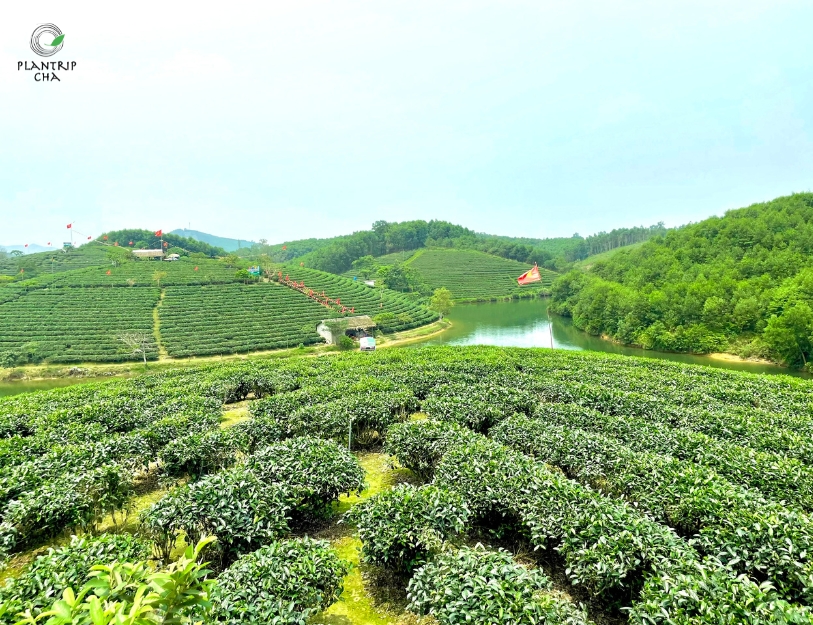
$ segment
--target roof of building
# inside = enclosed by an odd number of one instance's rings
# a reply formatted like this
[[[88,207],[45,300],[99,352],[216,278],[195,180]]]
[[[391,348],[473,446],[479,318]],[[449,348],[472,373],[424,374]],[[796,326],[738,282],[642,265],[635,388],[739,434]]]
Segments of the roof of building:
[[[332,319],[325,319],[321,322],[327,324],[334,323],[343,323],[345,329],[364,329],[377,327],[372,318],[366,315],[359,315],[359,316],[336,318]]]
[[[164,252],[160,249],[147,249],[145,250],[132,250],[132,253],[137,256],[152,257],[159,256],[163,256]]]

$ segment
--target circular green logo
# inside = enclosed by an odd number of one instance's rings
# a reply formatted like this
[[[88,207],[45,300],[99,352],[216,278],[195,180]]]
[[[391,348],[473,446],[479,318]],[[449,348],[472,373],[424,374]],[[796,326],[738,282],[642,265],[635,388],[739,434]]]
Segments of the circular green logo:
[[[36,28],[31,37],[31,49],[40,56],[47,57],[54,55],[63,47],[64,35],[56,25],[52,24],[42,24]]]

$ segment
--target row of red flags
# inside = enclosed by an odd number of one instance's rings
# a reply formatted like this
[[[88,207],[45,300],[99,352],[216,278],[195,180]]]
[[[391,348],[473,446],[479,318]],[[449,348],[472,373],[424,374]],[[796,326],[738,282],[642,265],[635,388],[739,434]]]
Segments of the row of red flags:
[[[332,299],[323,292],[319,293],[305,286],[304,281],[299,282],[289,279],[288,273],[283,277],[282,271],[278,271],[278,277],[281,283],[288,287],[301,292],[318,303],[332,310],[334,304],[337,308],[341,307],[340,312],[344,313],[349,311],[352,315],[355,311],[355,308],[345,306],[341,304],[340,298]]]

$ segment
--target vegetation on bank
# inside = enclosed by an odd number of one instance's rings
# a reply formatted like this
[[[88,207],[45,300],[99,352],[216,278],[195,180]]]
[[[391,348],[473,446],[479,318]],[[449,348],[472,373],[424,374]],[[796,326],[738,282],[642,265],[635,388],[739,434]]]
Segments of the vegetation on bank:
[[[769,378],[649,360],[589,353],[493,348],[426,348],[205,366],[0,399],[0,545],[8,555],[38,547],[53,538],[82,530],[86,535],[25,565],[0,591],[0,623],[12,623],[23,609],[44,623],[52,607],[72,622],[108,623],[119,610],[119,623],[302,622],[338,599],[349,566],[327,542],[306,538],[334,526],[355,497],[338,506],[339,495],[364,489],[364,472],[353,452],[380,446],[412,476],[409,482],[352,506],[339,527],[360,537],[364,583],[353,590],[396,595],[404,609],[446,625],[468,622],[558,623],[629,622],[638,625],[813,623],[808,606],[813,599],[813,496],[807,486],[813,466],[813,396],[810,382],[779,376]],[[130,522],[124,522],[138,488],[159,477],[168,490]],[[247,401],[249,417],[221,428],[225,405]],[[201,538],[198,551],[177,556]],[[137,540],[121,533],[138,530]]]
[[[606,260],[595,262],[588,272],[572,271],[553,284],[551,310],[572,318],[575,326],[592,334],[651,349],[700,353],[730,351],[745,357],[767,357],[792,366],[806,366],[813,355],[813,193],[802,193],[743,208],[674,230],[627,251],[621,249]]]

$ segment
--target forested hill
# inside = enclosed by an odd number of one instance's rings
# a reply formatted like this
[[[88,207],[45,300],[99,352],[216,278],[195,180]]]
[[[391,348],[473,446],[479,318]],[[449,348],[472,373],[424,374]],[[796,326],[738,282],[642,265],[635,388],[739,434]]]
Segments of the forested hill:
[[[794,366],[806,365],[813,355],[813,193],[801,193],[726,213],[667,233],[629,250],[620,250],[606,260],[596,262],[588,273],[572,271],[553,284],[553,309],[573,319],[575,326],[597,335],[602,333],[622,342],[659,350],[705,352],[727,350],[746,356],[767,356]]]
[[[267,254],[273,261],[282,262],[299,259],[307,266],[334,273],[341,273],[350,269],[354,261],[366,256],[376,257],[397,252],[412,251],[428,247],[436,247],[475,250],[528,264],[538,263],[542,267],[554,270],[563,270],[575,261],[622,246],[647,240],[666,231],[662,223],[653,226],[616,229],[608,233],[602,232],[584,238],[576,234],[571,237],[546,238],[511,237],[478,233],[465,227],[438,220],[427,221],[416,220],[397,223],[382,221],[375,222],[371,229],[329,239],[308,239],[269,246],[265,240],[245,250],[245,254]]]

